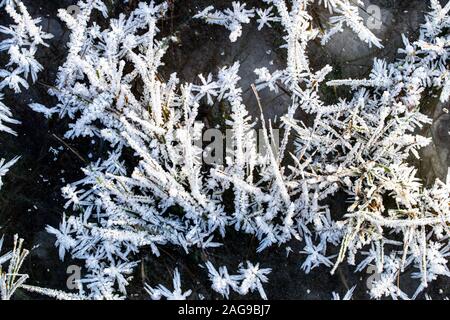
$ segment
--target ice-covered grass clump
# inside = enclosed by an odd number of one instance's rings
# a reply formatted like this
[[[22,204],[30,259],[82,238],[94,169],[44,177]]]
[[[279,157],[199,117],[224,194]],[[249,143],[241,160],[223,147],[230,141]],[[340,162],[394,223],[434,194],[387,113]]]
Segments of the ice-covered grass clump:
[[[264,64],[255,70],[255,85],[251,88],[260,107],[259,91],[282,91],[290,95],[287,111],[281,119],[282,139],[279,145],[274,144],[275,122],[260,115],[264,143],[276,146],[260,153],[254,132],[255,120],[250,117],[242,97],[244,89],[240,87],[239,60],[191,83],[180,83],[175,71],[165,80],[159,73],[166,51],[174,39],[159,37],[158,21],[165,16],[168,6],[165,2],[142,1],[129,14],[107,19],[105,4],[99,0],[79,1],[80,12],[75,18],[62,8],[58,14],[70,31],[66,61],[60,66],[55,85],[49,92],[59,100],[56,106],[31,105],[32,109],[50,117],[57,115],[70,121],[64,138],[94,137],[108,143],[108,151],[82,169],[86,177],[63,188],[67,211],[59,227],[47,227],[47,231],[55,235],[60,258],[83,260],[86,272],[80,283],[79,298],[110,299],[126,297],[126,288],[138,264],[136,256],[145,247],[157,260],[163,245],[179,246],[188,254],[195,248],[208,249],[227,244],[227,231],[231,228],[256,237],[259,241],[258,252],[297,241],[303,245],[301,267],[306,273],[321,265],[328,267],[332,273],[342,263],[353,265],[358,272],[374,264],[379,275],[370,286],[370,297],[414,298],[439,276],[448,277],[450,177],[426,188],[418,178],[409,158],[419,156],[419,150],[431,141],[416,132],[431,120],[420,111],[421,102],[427,94],[438,93],[442,102],[449,101],[448,66],[450,7],[433,0],[417,40],[404,38],[404,48],[399,49],[399,59],[391,63],[377,58],[368,79],[328,79],[332,68],[328,65],[313,71],[307,53],[311,41],[326,43],[346,26],[369,46],[382,47],[381,41],[364,25],[354,2],[346,0],[309,1],[263,0],[258,8],[247,8],[246,3],[232,2],[231,9],[217,10],[209,6],[194,16],[209,23],[222,25],[231,32],[230,40],[235,42],[242,32],[242,25],[255,20],[259,29],[279,24],[283,32],[286,68],[270,72]],[[213,290],[227,299],[232,292],[243,295],[254,292],[267,299],[263,284],[270,280],[270,269],[251,262],[240,265],[237,276],[228,274],[229,265],[216,268],[209,260],[205,267]],[[204,164],[202,154],[206,151],[198,142],[206,125],[199,120],[199,107],[220,102],[229,106],[230,114],[222,129],[231,132],[230,154],[222,164]],[[182,290],[180,273],[175,268],[173,290],[161,285],[146,284],[146,290],[152,298],[183,299],[191,296],[191,290]],[[350,87],[351,97],[329,105],[320,98],[323,85]],[[397,277],[407,269],[418,279],[417,291],[410,297],[398,287]],[[327,31],[315,25],[311,13],[313,2],[328,9],[332,15]],[[332,212],[326,201],[338,192],[346,193],[349,202],[345,213]],[[31,58],[21,72],[34,78],[41,66]],[[300,110],[309,117],[308,125],[294,115]],[[94,10],[103,13],[102,24],[94,21]],[[23,82],[10,80],[6,82],[13,89]],[[353,287],[343,298],[348,299],[353,295]],[[35,37],[35,45],[44,43]]]

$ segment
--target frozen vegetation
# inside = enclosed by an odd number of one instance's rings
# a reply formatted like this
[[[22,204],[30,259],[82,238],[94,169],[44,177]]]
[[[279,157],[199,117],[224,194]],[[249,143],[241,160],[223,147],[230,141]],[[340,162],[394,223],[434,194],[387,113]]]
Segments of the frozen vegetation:
[[[306,275],[317,271],[334,274],[343,265],[360,274],[375,272],[375,278],[348,283],[347,292],[328,292],[329,298],[351,299],[356,287],[367,289],[366,298],[412,299],[426,296],[428,288],[439,279],[448,285],[449,276],[450,174],[446,173],[427,184],[420,179],[416,165],[423,149],[435,142],[422,131],[433,122],[424,110],[424,103],[435,98],[447,115],[450,93],[449,53],[450,49],[450,2],[431,0],[415,39],[404,34],[395,60],[376,58],[366,78],[340,78],[330,64],[311,65],[310,47],[330,45],[339,34],[349,31],[368,49],[383,48],[383,41],[374,34],[361,15],[362,1],[336,0],[264,0],[247,3],[231,1],[226,8],[216,8],[214,1],[194,11],[189,19],[210,25],[216,33],[225,33],[231,43],[238,41],[246,27],[257,33],[273,27],[278,33],[277,44],[284,61],[278,65],[258,65],[250,79],[242,79],[240,59],[200,74],[190,82],[180,79],[175,68],[165,60],[166,53],[181,42],[180,32],[161,32],[161,22],[170,17],[170,2],[145,1],[117,5],[118,1],[87,0],[78,2],[76,16],[66,8],[56,13],[68,35],[64,58],[50,84],[29,102],[29,113],[38,113],[43,120],[61,122],[63,136],[59,139],[83,161],[80,179],[67,182],[60,192],[65,202],[59,225],[48,224],[45,231],[52,236],[63,268],[68,261],[82,266],[81,277],[75,281],[76,290],[29,285],[39,283],[19,270],[28,253],[16,235],[13,250],[0,254],[0,297],[8,300],[17,289],[61,299],[129,299],[128,288],[147,260],[156,265],[167,248],[176,248],[186,256],[202,255],[196,263],[208,286],[195,291],[182,281],[191,275],[173,264],[173,283],[141,281],[141,290],[151,299],[201,299],[213,292],[224,299],[252,294],[263,299],[271,298],[267,285],[278,286],[270,280],[277,266],[259,262],[258,256],[278,246],[288,255],[297,250],[297,265]],[[12,23],[1,27],[0,53],[9,62],[0,68],[0,95],[20,95],[36,84],[44,68],[36,56],[53,36],[42,29],[41,17],[31,17],[21,0],[3,0],[0,6]],[[246,259],[248,246],[233,247],[240,264],[217,265],[209,252],[230,246],[240,233],[256,239],[255,259]],[[13,105],[0,104],[0,130],[12,135],[21,123],[13,118]],[[82,154],[70,147],[75,144],[102,144],[102,152]],[[220,106],[225,110],[214,124],[204,120],[202,111]],[[15,158],[0,161],[0,188],[8,170],[19,161],[19,153]],[[227,133],[213,141],[202,141],[205,132]],[[406,292],[399,280],[406,275],[414,289]],[[268,117],[265,108],[285,110],[279,117]],[[320,9],[328,19],[318,25],[315,14]],[[331,204],[339,196],[344,210],[335,210]],[[212,153],[225,155],[218,161],[204,161]],[[254,103],[250,107],[243,96],[250,93]],[[113,4],[128,10],[110,10]],[[243,88],[242,80],[253,84]],[[282,93],[284,100],[274,99]]]

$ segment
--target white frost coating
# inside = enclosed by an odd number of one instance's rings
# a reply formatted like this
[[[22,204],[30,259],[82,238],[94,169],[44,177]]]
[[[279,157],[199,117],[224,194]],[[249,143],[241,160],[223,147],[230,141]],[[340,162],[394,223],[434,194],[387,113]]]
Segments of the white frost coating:
[[[323,34],[316,28],[311,15],[312,1],[265,0],[258,9],[245,9],[245,5],[234,2],[231,9],[213,12],[211,6],[195,16],[224,26],[231,31],[230,39],[235,41],[256,11],[258,28],[279,23],[283,29],[287,55],[286,68],[270,72],[265,65],[257,69],[256,90],[281,90],[291,97],[287,113],[282,117],[284,136],[276,152],[258,153],[253,121],[243,103],[238,61],[192,83],[180,84],[175,73],[164,80],[158,72],[171,39],[160,39],[157,26],[167,8],[166,4],[142,3],[127,16],[121,15],[116,19],[105,19],[102,30],[90,20],[93,9],[106,10],[100,1],[84,1],[76,20],[63,10],[58,14],[71,31],[67,61],[59,70],[56,87],[52,92],[58,99],[58,106],[47,108],[34,104],[33,108],[49,116],[55,112],[71,121],[65,138],[96,137],[109,143],[108,154],[83,168],[86,177],[62,189],[70,216],[64,217],[59,229],[48,227],[48,231],[56,236],[61,258],[70,257],[84,261],[87,272],[81,282],[86,287],[82,297],[93,299],[125,297],[129,278],[136,266],[135,253],[147,246],[157,259],[160,247],[168,244],[181,247],[188,255],[195,248],[209,249],[226,243],[227,228],[253,235],[259,240],[258,251],[293,241],[302,241],[301,267],[307,272],[320,265],[335,268],[344,261],[361,271],[373,262],[380,274],[370,289],[370,297],[410,298],[397,285],[397,273],[412,269],[419,282],[414,298],[439,276],[450,276],[447,264],[450,184],[437,180],[431,187],[424,187],[407,159],[410,155],[420,157],[419,150],[431,141],[415,132],[431,120],[418,110],[423,96],[432,90],[441,90],[443,102],[448,98],[448,34],[442,32],[450,27],[449,9],[434,1],[418,38],[411,42],[404,37],[405,47],[399,51],[400,59],[392,63],[377,59],[368,79],[329,80],[332,69],[329,65],[311,71],[307,49],[312,40],[328,41],[332,34],[347,26],[369,45],[382,45],[362,23],[352,2],[341,0],[318,1],[335,15],[331,20],[332,28]],[[219,102],[228,105],[230,113],[223,129],[231,130],[231,154],[222,165],[204,165],[201,160],[203,149],[196,144],[205,124],[197,122],[200,104],[210,105]],[[216,270],[211,263],[206,263],[213,290],[227,298],[232,291],[242,294],[257,292],[266,299],[262,286],[270,270],[249,263],[240,267],[238,276],[230,276],[225,266]],[[352,87],[352,98],[327,105],[320,97],[324,82],[331,86],[348,85]],[[175,270],[174,291],[162,286],[146,288],[153,298],[186,299],[191,292],[182,292],[179,272]],[[346,213],[331,212],[326,202],[338,192],[347,194],[349,203]],[[271,122],[264,124],[264,141],[271,144]],[[310,117],[307,125],[294,117],[298,109]],[[136,160],[134,165],[125,162],[124,152]],[[340,247],[338,256],[330,254],[334,247]],[[291,136],[296,141],[290,149]],[[142,90],[133,89],[137,82]]]

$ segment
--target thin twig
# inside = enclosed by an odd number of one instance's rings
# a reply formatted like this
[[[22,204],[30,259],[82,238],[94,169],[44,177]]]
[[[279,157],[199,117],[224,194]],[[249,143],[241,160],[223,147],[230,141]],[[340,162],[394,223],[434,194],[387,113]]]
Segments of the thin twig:
[[[88,163],[88,161],[83,158],[76,150],[71,147],[62,139],[55,134],[52,134],[52,136],[60,142],[74,154],[82,161],[85,163]]]

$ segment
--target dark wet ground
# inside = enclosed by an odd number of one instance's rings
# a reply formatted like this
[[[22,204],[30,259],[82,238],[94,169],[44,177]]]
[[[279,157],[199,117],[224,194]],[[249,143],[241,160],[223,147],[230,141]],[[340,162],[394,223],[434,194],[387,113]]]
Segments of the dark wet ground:
[[[53,85],[57,68],[65,60],[67,35],[64,27],[56,16],[57,8],[70,6],[74,1],[25,0],[33,17],[42,16],[44,29],[56,35],[49,48],[40,52],[40,60],[46,69],[27,93],[16,95],[6,92],[6,101],[22,124],[17,126],[18,137],[0,134],[1,157],[8,159],[20,154],[21,159],[5,178],[5,184],[0,193],[0,232],[10,237],[16,232],[25,238],[27,247],[35,247],[25,265],[25,271],[31,275],[30,283],[52,288],[66,289],[66,269],[73,261],[59,262],[53,238],[45,232],[45,225],[57,226],[62,218],[64,201],[59,190],[67,183],[82,177],[80,168],[84,166],[89,153],[100,154],[104,146],[81,140],[60,142],[67,124],[59,119],[48,120],[30,110],[26,105],[32,101],[50,106],[56,102],[45,93],[49,85]],[[356,284],[355,298],[367,298],[365,281],[369,274],[354,274],[351,267],[342,265],[333,276],[329,269],[319,268],[306,275],[300,268],[303,258],[298,252],[304,247],[297,243],[291,244],[293,251],[287,258],[285,247],[270,248],[256,255],[257,239],[229,231],[225,247],[205,252],[197,250],[188,255],[176,248],[161,248],[161,258],[146,257],[145,249],[141,253],[142,262],[129,288],[132,298],[144,298],[143,283],[171,285],[171,275],[175,266],[179,268],[182,278],[183,287],[193,289],[192,298],[202,294],[207,298],[220,298],[211,294],[205,272],[199,265],[210,259],[216,266],[227,265],[231,274],[237,271],[239,262],[246,260],[260,263],[262,267],[271,267],[270,281],[265,287],[268,297],[275,299],[330,299],[332,290],[344,295],[346,290]],[[244,27],[243,35],[235,44],[229,44],[227,31],[219,26],[211,26],[189,18],[199,10],[214,2],[219,9],[229,4],[227,0],[168,0],[171,4],[169,16],[160,26],[163,34],[177,33],[180,41],[170,48],[165,59],[166,65],[161,72],[163,76],[177,71],[182,81],[194,81],[197,74],[215,72],[224,65],[240,60],[245,102],[254,118],[258,116],[255,100],[249,87],[254,80],[253,69],[269,65],[272,70],[283,67],[284,52],[279,49],[281,32],[275,28],[258,32],[254,25]],[[374,56],[382,56],[394,60],[397,47],[401,46],[401,31],[414,36],[423,17],[424,1],[373,0],[382,8],[382,28],[374,31],[384,40],[385,49],[368,49],[360,44],[351,33],[344,32],[323,49],[314,44],[310,50],[313,66],[332,65],[336,70],[333,75],[337,78],[350,76],[357,77],[367,74]],[[448,165],[450,142],[448,136],[448,116],[441,116],[437,107],[430,106],[427,112],[436,118],[435,126],[427,130],[434,135],[436,142],[424,161],[436,163],[436,159]],[[262,94],[265,116],[271,119],[285,112],[283,105],[287,97]],[[436,281],[428,293],[433,297],[438,298],[449,294],[449,282],[444,279]],[[340,195],[331,204],[334,212],[343,212],[345,208],[345,197]],[[220,110],[204,109],[205,118],[213,122],[220,118]],[[411,292],[416,285],[406,275],[400,279],[404,291]],[[432,178],[439,174],[439,165],[437,170],[430,169]],[[5,24],[5,14],[0,12],[0,24]],[[25,293],[19,293],[18,298],[33,298]],[[128,10],[128,7],[116,6],[115,11]],[[84,160],[68,149],[67,145],[77,152]],[[254,0],[246,2],[251,6],[259,2]],[[317,15],[319,20],[325,14],[319,11]],[[52,154],[51,148],[58,151],[58,155]],[[433,165],[419,164],[427,169]],[[130,7],[138,1],[130,0]],[[423,176],[429,175],[425,168]]]

